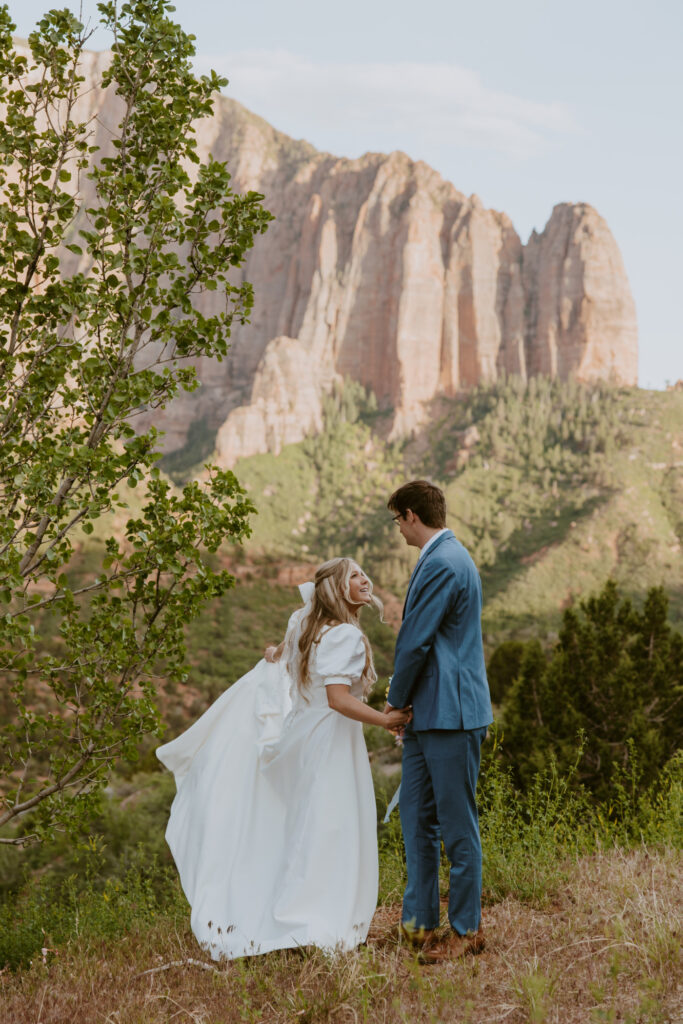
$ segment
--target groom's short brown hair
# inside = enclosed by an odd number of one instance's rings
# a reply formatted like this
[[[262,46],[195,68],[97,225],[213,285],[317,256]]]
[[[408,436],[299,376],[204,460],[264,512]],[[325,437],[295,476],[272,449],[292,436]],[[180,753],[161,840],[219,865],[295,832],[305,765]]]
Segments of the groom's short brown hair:
[[[435,528],[442,528],[446,526],[446,505],[444,493],[435,485],[425,480],[415,480],[407,483],[398,488],[391,496],[388,502],[388,509],[403,516],[409,509],[418,517],[425,526]]]

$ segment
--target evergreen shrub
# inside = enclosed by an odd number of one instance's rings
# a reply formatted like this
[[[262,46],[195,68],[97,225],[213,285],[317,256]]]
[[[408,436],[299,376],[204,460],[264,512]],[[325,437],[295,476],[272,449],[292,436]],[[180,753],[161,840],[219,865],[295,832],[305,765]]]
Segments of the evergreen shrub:
[[[519,783],[527,789],[537,772],[546,770],[554,759],[563,772],[572,765],[579,734],[586,738],[574,778],[601,800],[606,800],[621,772],[628,770],[634,748],[638,753],[638,772],[641,785],[651,785],[680,745],[683,728],[683,637],[667,621],[668,600],[661,586],[649,589],[642,610],[620,597],[615,583],[609,580],[600,593],[565,611],[558,642],[547,654],[537,640],[526,644],[518,673],[503,710],[503,749]]]

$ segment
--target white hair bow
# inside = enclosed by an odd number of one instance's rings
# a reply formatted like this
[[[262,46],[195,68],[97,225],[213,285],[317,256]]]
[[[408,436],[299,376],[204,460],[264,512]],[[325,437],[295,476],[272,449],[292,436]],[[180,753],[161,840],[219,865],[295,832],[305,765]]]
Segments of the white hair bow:
[[[315,590],[315,583],[308,581],[299,585],[298,588],[305,607],[311,606]]]

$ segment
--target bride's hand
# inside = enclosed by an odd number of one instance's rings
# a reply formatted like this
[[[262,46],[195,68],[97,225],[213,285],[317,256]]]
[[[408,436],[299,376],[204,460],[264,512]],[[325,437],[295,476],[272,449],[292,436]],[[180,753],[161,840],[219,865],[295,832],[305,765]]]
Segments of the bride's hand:
[[[269,646],[265,648],[264,657],[267,662],[274,663],[278,661],[280,656],[280,648],[275,646]]]
[[[384,713],[385,721],[385,727],[388,731],[395,732],[402,730],[405,725],[409,723],[412,718],[412,708],[406,708],[404,709],[393,709],[389,710]]]

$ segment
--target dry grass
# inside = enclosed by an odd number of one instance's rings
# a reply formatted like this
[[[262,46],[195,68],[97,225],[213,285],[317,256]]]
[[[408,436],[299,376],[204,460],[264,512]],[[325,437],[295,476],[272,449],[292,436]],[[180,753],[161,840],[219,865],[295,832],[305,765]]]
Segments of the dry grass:
[[[533,909],[510,898],[485,909],[488,949],[480,957],[424,968],[394,940],[398,906],[379,908],[367,946],[333,959],[318,952],[282,952],[202,970],[205,960],[189,932],[165,932],[161,927],[145,935],[130,935],[115,942],[71,943],[24,972],[1,972],[1,1024],[152,1024],[171,1021],[216,1024],[231,1022],[289,1022],[349,1024],[414,1021],[483,1024],[671,1024],[683,1020],[683,1000],[679,983],[681,886],[679,858],[672,852],[652,853],[643,849],[629,852],[613,851],[582,859],[569,872],[569,881],[546,910]],[[157,971],[174,960],[182,964]]]

